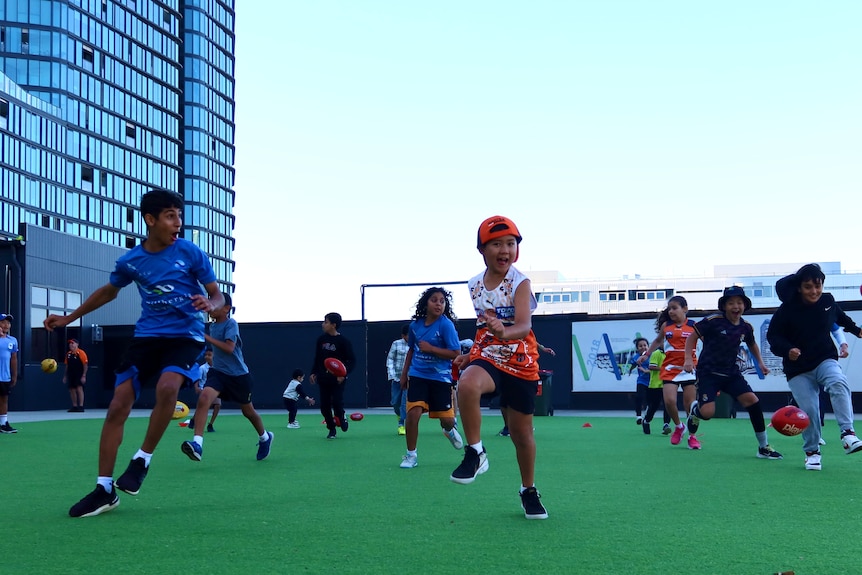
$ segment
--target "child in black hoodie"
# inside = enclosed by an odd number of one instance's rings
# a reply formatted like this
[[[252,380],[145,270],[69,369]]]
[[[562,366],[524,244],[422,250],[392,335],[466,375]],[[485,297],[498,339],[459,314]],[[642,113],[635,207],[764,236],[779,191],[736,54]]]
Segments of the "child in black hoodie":
[[[811,423],[803,433],[803,448],[806,454],[805,469],[821,470],[819,400],[819,391],[821,386],[829,393],[834,413],[841,432],[842,444],[847,454],[862,451],[862,441],[857,437],[853,428],[853,411],[850,388],[838,362],[838,354],[831,336],[832,327],[837,324],[847,332],[862,338],[862,330],[839,307],[831,294],[823,292],[824,274],[818,264],[807,264],[794,274],[784,277],[776,283],[776,291],[783,302],[772,318],[767,334],[772,353],[783,358],[784,372],[795,401],[809,416]]]

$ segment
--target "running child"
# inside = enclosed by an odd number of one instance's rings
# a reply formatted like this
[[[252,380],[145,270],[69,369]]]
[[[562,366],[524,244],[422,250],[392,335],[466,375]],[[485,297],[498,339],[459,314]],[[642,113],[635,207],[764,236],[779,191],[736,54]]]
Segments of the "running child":
[[[147,227],[147,239],[119,258],[107,284],[93,292],[78,308],[67,315],[50,315],[42,322],[48,331],[64,327],[115,299],[122,288],[134,282],[141,296],[142,313],[135,327],[134,336],[117,370],[115,389],[101,432],[97,487],[72,507],[68,513],[73,517],[94,516],[114,509],[120,503],[115,487],[131,495],[137,495],[150,468],[151,457],[173,416],[180,387],[192,380],[192,366],[204,347],[204,322],[201,314],[223,305],[224,300],[208,257],[197,245],[181,238],[183,199],[178,194],[164,190],[151,190],[142,197],[140,209]],[[124,472],[115,482],[112,478],[118,450],[123,438],[124,426],[142,387],[155,385],[155,400],[144,441]]]
[[[463,449],[463,441],[455,426],[455,415],[453,400],[452,360],[459,355],[460,345],[455,325],[456,319],[452,311],[451,294],[441,287],[432,287],[425,290],[418,301],[407,336],[408,349],[399,383],[407,393],[406,443],[407,451],[400,464],[400,468],[415,468],[418,464],[417,448],[419,421],[423,413],[428,413],[430,418],[439,420],[444,433],[455,449]]]
[[[647,405],[647,391],[649,387],[651,370],[636,361],[630,365],[637,374],[636,383],[635,401],[636,425],[643,425],[644,419],[642,416],[644,407]],[[649,347],[649,340],[642,337],[638,337],[634,341],[636,356],[642,355]],[[629,370],[629,375],[633,372]]]
[[[207,374],[205,386],[198,399],[194,421],[194,439],[181,443],[181,450],[193,461],[202,461],[203,430],[210,407],[217,398],[238,403],[242,413],[258,433],[257,460],[262,460],[268,458],[274,435],[266,430],[261,418],[252,403],[253,379],[245,362],[242,350],[243,346],[237,322],[229,316],[232,309],[232,297],[228,294],[224,294],[224,305],[210,311],[210,315],[215,321],[210,326],[210,333],[205,336],[206,340],[213,348],[213,363]]]
[[[665,354],[663,350],[659,348],[654,351],[650,356],[648,364],[650,376],[647,392],[647,408],[643,418],[642,427],[644,434],[651,434],[651,422],[656,412],[663,402],[663,383],[660,376],[661,372],[661,367],[665,358]],[[663,425],[662,434],[667,435],[671,433],[670,424],[670,417],[666,408],[663,408]]]
[[[654,350],[663,345],[666,356],[661,368],[661,379],[663,383],[663,396],[666,410],[675,426],[670,441],[672,445],[679,445],[687,427],[681,422],[677,405],[678,388],[682,385],[683,395],[683,403],[686,413],[696,397],[695,376],[684,371],[686,339],[694,332],[694,321],[687,318],[688,308],[686,299],[681,296],[673,296],[668,301],[667,307],[661,311],[656,321],[657,336],[646,351],[637,360],[639,364],[646,360]],[[700,449],[701,446],[695,435],[689,434],[688,447],[692,449]],[[693,351],[690,356],[694,366],[698,362]]]
[[[862,442],[855,433],[851,390],[838,362],[838,353],[830,335],[833,325],[837,324],[849,333],[862,338],[862,330],[839,306],[830,293],[822,292],[825,275],[817,263],[804,265],[795,273],[780,279],[775,286],[779,296],[788,294],[772,318],[766,334],[772,353],[782,358],[784,372],[795,402],[810,417],[810,424],[802,433],[806,470],[821,470],[822,466],[820,449],[821,429],[819,414],[820,403],[819,396],[821,385],[829,395],[845,453],[850,454],[862,451]]]
[[[455,362],[462,371],[458,386],[458,401],[467,444],[463,461],[452,473],[450,479],[456,483],[469,484],[480,474],[488,471],[488,458],[481,439],[481,396],[500,394],[500,410],[505,410],[511,439],[515,447],[521,478],[520,496],[526,519],[544,519],[549,517],[534,483],[536,447],[533,431],[533,416],[539,379],[538,346],[531,325],[531,314],[538,306],[529,279],[512,265],[518,259],[521,234],[510,219],[494,215],[480,224],[477,236],[477,248],[483,257],[487,269],[469,281],[469,288],[477,318],[477,332],[469,355],[459,355]]]
[[[693,334],[686,339],[684,369],[688,373],[694,373],[694,365],[691,357],[700,338],[704,342],[698,359],[697,376],[697,399],[691,404],[687,425],[690,436],[697,434],[700,420],[709,420],[715,415],[715,401],[719,392],[729,394],[747,410],[758,442],[757,458],[780,460],[783,456],[769,445],[763,412],[757,397],[742,374],[737,360],[741,341],[746,344],[752,358],[756,362],[761,373],[768,375],[769,371],[764,363],[754,335],[754,328],[742,318],[743,313],[751,308],[751,300],[746,296],[741,286],[726,287],[718,301],[718,308],[721,313],[709,315],[695,324]]]

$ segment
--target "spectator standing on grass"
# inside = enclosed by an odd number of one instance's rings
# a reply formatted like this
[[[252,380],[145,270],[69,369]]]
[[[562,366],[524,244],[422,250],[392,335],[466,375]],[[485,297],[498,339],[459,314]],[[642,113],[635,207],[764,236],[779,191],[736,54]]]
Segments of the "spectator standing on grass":
[[[8,401],[10,393],[17,383],[18,369],[18,343],[16,338],[10,334],[12,315],[4,313],[0,315],[0,433],[7,434],[13,434],[19,431],[8,423]]]
[[[63,382],[68,388],[72,405],[68,412],[84,412],[84,387],[86,383],[86,377],[89,365],[86,352],[80,348],[78,340],[73,338],[68,340],[68,350],[65,354]]]
[[[401,331],[401,337],[393,342],[387,355],[386,366],[391,393],[391,399],[390,404],[398,418],[397,435],[406,435],[405,423],[407,414],[407,392],[401,385],[401,377],[405,360],[408,352],[407,338],[409,331],[409,324],[403,324]]]

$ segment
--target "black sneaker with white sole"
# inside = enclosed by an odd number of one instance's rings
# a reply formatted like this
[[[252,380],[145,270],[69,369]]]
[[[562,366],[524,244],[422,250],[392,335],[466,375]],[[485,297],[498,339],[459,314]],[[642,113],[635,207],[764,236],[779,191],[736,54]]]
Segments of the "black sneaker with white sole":
[[[107,492],[98,484],[95,489],[70,508],[69,513],[70,517],[86,517],[95,516],[111,510],[119,505],[119,497],[113,487],[110,493]]]
[[[452,473],[450,477],[451,481],[462,484],[468,484],[473,482],[478,475],[487,471],[489,466],[485,449],[480,454],[471,446],[465,447],[465,454],[461,463]]]
[[[148,468],[143,458],[140,457],[132,460],[124,473],[119,477],[115,483],[117,488],[131,495],[137,495],[148,472]]]
[[[527,519],[546,519],[548,516],[547,512],[540,500],[541,496],[535,487],[533,486],[520,493],[522,508],[523,508]]]

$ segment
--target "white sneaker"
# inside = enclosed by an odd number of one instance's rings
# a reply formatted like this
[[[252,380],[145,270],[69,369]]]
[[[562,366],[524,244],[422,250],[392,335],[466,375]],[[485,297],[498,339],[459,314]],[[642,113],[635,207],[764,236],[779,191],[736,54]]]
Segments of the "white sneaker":
[[[287,428],[292,429],[298,429],[300,428],[300,424],[297,422],[292,422],[294,423],[289,423],[287,426]]]
[[[400,466],[402,468],[414,468],[418,466],[418,455],[405,454],[402,459]]]
[[[862,450],[862,441],[857,437],[853,431],[851,431],[842,437],[842,444],[844,448],[846,454],[854,453]]]
[[[452,445],[456,450],[462,449],[464,444],[462,438],[459,433],[454,426],[450,431],[444,431],[444,435],[448,438]]]
[[[826,445],[826,440],[821,437],[819,440],[819,445]]]
[[[805,470],[821,470],[821,454],[818,452],[810,455],[806,455],[805,462]]]

